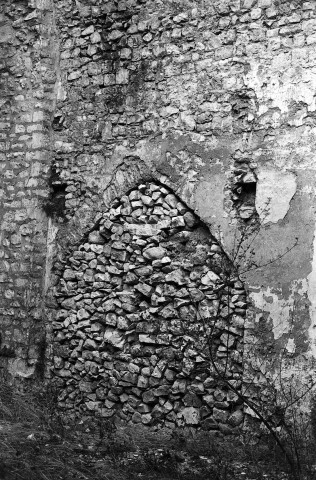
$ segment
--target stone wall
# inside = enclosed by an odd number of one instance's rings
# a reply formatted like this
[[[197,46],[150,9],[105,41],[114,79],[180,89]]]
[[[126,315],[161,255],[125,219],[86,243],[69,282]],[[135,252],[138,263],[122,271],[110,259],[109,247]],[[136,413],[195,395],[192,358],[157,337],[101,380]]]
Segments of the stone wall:
[[[188,425],[231,433],[243,422],[242,403],[238,395],[241,391],[244,316],[246,311],[245,292],[241,283],[229,267],[229,263],[218,244],[199,220],[169,189],[152,181],[140,185],[112,203],[112,208],[101,217],[97,226],[72,253],[60,273],[61,279],[56,289],[59,309],[54,327],[54,371],[60,391],[60,405],[72,413],[93,414],[108,418],[114,415],[127,423],[140,423],[151,426],[157,425],[172,428]],[[236,388],[236,393],[229,390],[227,380]]]
[[[97,227],[117,197],[119,202],[129,190],[150,180],[169,189],[199,218],[239,272],[248,292],[249,303],[246,326],[247,344],[254,344],[257,337],[276,358],[280,355],[288,370],[300,373],[313,363],[315,352],[315,180],[314,149],[316,7],[313,2],[272,0],[168,1],[35,0],[27,1],[4,3],[1,28],[9,46],[2,49],[4,76],[9,86],[1,92],[2,136],[5,155],[0,159],[3,175],[1,220],[1,309],[2,353],[13,356],[8,362],[11,373],[25,376],[32,375],[39,353],[44,325],[49,334],[47,355],[51,356],[51,330],[56,313],[60,308],[51,289],[43,302],[47,287],[56,286],[73,253]]]
[[[43,201],[48,195],[47,181],[51,163],[51,144],[50,139],[51,119],[55,101],[54,88],[56,77],[56,52],[52,2],[48,0],[36,1],[0,2],[0,56],[1,60],[0,127],[0,226],[0,323],[1,327],[0,344],[0,367],[7,369],[9,360],[9,369],[12,374],[24,377],[32,376],[45,342],[44,317],[44,283],[46,263],[46,250],[48,222],[42,207]]]
[[[83,233],[96,214],[94,204],[102,211],[106,189],[118,172],[134,159],[144,163],[156,178],[166,178],[178,195],[205,221],[228,255],[232,257],[236,240],[251,218],[257,217],[261,224],[260,232],[252,242],[252,260],[257,265],[268,265],[262,269],[250,270],[243,274],[255,306],[257,322],[263,309],[277,339],[283,346],[294,341],[296,352],[305,353],[313,339],[311,320],[314,311],[312,258],[314,231],[313,211],[315,207],[312,193],[314,184],[313,149],[314,76],[313,71],[315,6],[309,2],[275,2],[268,0],[238,1],[232,2],[139,2],[57,2],[56,16],[61,42],[61,76],[55,122],[55,159],[59,180],[65,190],[65,217]],[[294,309],[295,325],[291,327],[289,311]],[[270,308],[269,299],[272,295],[274,306]]]
[[[258,0],[231,2],[118,2],[57,2],[56,19],[61,41],[60,79],[55,124],[55,154],[56,170],[65,192],[65,217],[69,222],[62,237],[69,233],[69,240],[92,227],[95,218],[107,208],[109,185],[126,183],[125,170],[137,162],[156,178],[171,186],[174,192],[204,221],[229,257],[234,258],[236,245],[244,243],[235,262],[242,272],[253,307],[249,312],[249,328],[258,331],[261,318],[265,319],[267,328],[263,339],[279,352],[285,349],[290,361],[294,352],[297,366],[313,350],[314,282],[313,263],[314,215],[315,203],[313,195],[315,180],[313,160],[314,150],[314,51],[315,5],[309,2]],[[253,221],[260,225],[258,234],[243,234]],[[65,248],[64,239],[59,239],[60,251]]]

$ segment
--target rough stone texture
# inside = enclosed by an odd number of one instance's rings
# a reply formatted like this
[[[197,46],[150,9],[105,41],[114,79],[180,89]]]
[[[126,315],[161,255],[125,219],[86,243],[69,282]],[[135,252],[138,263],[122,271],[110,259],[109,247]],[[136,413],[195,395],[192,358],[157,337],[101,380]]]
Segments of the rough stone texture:
[[[203,224],[165,186],[147,181],[112,203],[112,208],[101,217],[96,229],[89,233],[87,241],[77,246],[61,270],[55,271],[61,278],[56,288],[56,295],[59,306],[58,316],[54,324],[54,371],[60,391],[60,405],[74,413],[84,414],[88,413],[106,417],[116,416],[128,423],[174,427],[189,426],[232,433],[242,420],[242,407],[239,397],[229,398],[227,385],[219,377],[217,368],[225,368],[225,380],[235,382],[237,391],[241,391],[244,316],[246,312],[246,303],[241,309],[239,304],[245,300],[245,291],[239,287],[240,281],[227,275],[229,262]]]
[[[1,91],[1,210],[0,258],[1,320],[1,359],[16,355],[9,361],[12,374],[31,375],[40,351],[40,329],[44,326],[43,292],[60,280],[51,273],[52,259],[62,273],[74,246],[84,242],[100,247],[100,231],[91,243],[88,238],[116,197],[121,200],[128,189],[154,178],[167,186],[208,226],[221,247],[240,269],[252,306],[248,311],[246,334],[250,344],[257,333],[270,350],[281,353],[284,362],[291,360],[290,368],[298,372],[316,357],[316,322],[315,147],[315,74],[316,6],[314,2],[259,0],[161,2],[157,1],[32,0],[23,2],[1,2],[1,67],[4,79]],[[59,306],[50,292],[46,298],[45,316],[49,346],[53,319]],[[245,226],[262,222],[260,231],[245,242],[236,259],[234,247],[244,240]],[[153,224],[144,224],[139,232],[131,230],[129,235],[155,237],[158,233]],[[149,294],[145,273],[136,290],[142,295]],[[190,224],[185,212],[179,211],[177,228]],[[155,199],[146,194],[142,202],[148,209]],[[116,248],[117,262],[129,252]],[[101,282],[117,271],[98,273]],[[72,267],[63,280],[72,283]],[[94,268],[89,266],[83,274],[88,278]],[[83,308],[81,322],[89,321]],[[114,341],[120,345],[119,336],[113,334]],[[170,209],[178,208],[170,199]],[[70,297],[67,306],[75,308]]]
[[[55,101],[54,86],[57,76],[55,43],[56,35],[53,18],[53,2],[49,0],[35,0],[22,2],[0,2],[0,56],[1,74],[0,113],[0,293],[0,323],[1,327],[0,360],[0,367],[9,364],[9,370],[14,376],[29,377],[34,375],[35,366],[40,358],[45,339],[44,324],[44,285],[48,221],[43,209],[43,200],[48,194],[48,174],[51,163],[51,119]]]

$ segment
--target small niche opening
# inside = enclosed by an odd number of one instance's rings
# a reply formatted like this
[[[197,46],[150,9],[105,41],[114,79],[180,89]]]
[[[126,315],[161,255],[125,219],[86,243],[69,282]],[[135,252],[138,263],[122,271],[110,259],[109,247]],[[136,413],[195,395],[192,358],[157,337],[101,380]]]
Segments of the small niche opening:
[[[240,200],[242,204],[247,205],[255,205],[256,191],[257,187],[257,183],[255,182],[251,182],[249,183],[243,183],[241,186]]]
[[[55,131],[59,131],[63,130],[64,126],[64,116],[60,114],[55,114],[52,124],[52,129]]]

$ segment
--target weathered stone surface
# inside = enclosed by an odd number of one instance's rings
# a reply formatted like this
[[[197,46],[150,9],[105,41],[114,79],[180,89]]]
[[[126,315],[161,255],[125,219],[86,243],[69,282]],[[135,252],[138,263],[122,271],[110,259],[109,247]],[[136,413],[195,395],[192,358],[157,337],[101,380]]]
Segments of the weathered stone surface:
[[[212,285],[220,281],[220,277],[213,272],[209,271],[208,273],[201,278],[201,283],[204,285]]]
[[[193,407],[187,407],[183,409],[182,409],[180,414],[180,418],[183,418],[185,424],[190,425],[198,425],[200,420],[199,411],[199,410]]]
[[[239,426],[243,421],[244,416],[242,411],[240,410],[238,410],[233,413],[233,414],[229,416],[227,420],[228,424],[234,427]]]
[[[89,238],[88,239],[90,243],[95,244],[103,244],[105,243],[105,239],[104,238],[99,232],[95,231],[89,234]]]
[[[32,8],[33,2],[4,2],[0,42],[10,47],[3,54],[3,63],[8,66],[1,95],[1,209],[0,284],[2,341],[34,366],[41,348],[33,343],[42,335],[42,324],[54,325],[59,346],[71,344],[69,365],[61,368],[60,377],[72,371],[72,360],[81,355],[87,339],[100,343],[107,313],[114,312],[119,320],[111,326],[123,335],[126,356],[139,347],[134,323],[123,320],[131,313],[152,316],[140,319],[157,326],[156,344],[147,344],[149,357],[160,349],[158,341],[171,343],[176,350],[186,356],[185,373],[203,355],[189,354],[188,337],[195,339],[198,333],[181,318],[181,325],[159,314],[171,301],[176,309],[203,300],[204,293],[210,303],[199,310],[204,321],[216,312],[216,299],[210,298],[212,282],[203,283],[206,271],[185,271],[192,295],[181,304],[163,292],[155,292],[155,304],[151,297],[142,298],[133,285],[145,282],[143,275],[127,283],[130,263],[134,268],[151,263],[158,276],[148,284],[158,288],[164,277],[177,269],[182,256],[220,276],[222,248],[215,241],[205,257],[192,243],[200,217],[222,241],[224,250],[231,255],[241,233],[260,218],[261,226],[252,246],[253,265],[266,264],[272,257],[278,258],[277,275],[274,265],[245,273],[254,306],[254,317],[260,309],[282,349],[305,355],[308,344],[315,357],[315,287],[316,269],[314,237],[314,143],[313,139],[315,12],[313,2],[273,2],[269,0],[234,2],[195,2],[182,12],[177,2],[133,2],[131,19],[125,2],[80,2],[44,0]],[[241,368],[243,328],[252,316],[245,316],[245,300],[241,298],[220,309],[222,319],[218,334],[221,343],[216,350],[217,359],[235,351],[234,368]],[[163,265],[163,258],[150,261],[141,252],[170,242],[174,243],[168,254],[171,263]],[[299,296],[299,333],[289,339],[292,299]],[[114,299],[110,311],[102,300],[129,285],[136,301]],[[42,293],[47,292],[48,315],[62,306],[71,315],[54,323],[47,322]],[[94,399],[84,399],[81,408],[98,408]],[[174,372],[180,376],[183,359],[175,358]],[[233,342],[222,336],[225,329],[240,338]],[[112,356],[114,348],[101,346],[99,354]],[[98,319],[102,329],[97,331],[90,328]],[[37,33],[45,31],[45,41],[38,41]],[[50,287],[59,290],[54,299]],[[106,16],[106,29],[99,21]],[[298,246],[289,251],[299,236]],[[196,218],[184,201],[197,213]],[[127,248],[116,248],[121,241]],[[148,358],[138,353],[139,361]],[[89,317],[80,319],[84,311]]]
[[[160,259],[164,257],[166,252],[165,249],[164,249],[160,247],[151,247],[144,251],[143,256],[147,259],[153,260],[158,259]]]
[[[120,349],[123,348],[124,344],[124,340],[122,336],[121,336],[119,332],[112,330],[106,330],[104,334],[104,340],[115,347]]]
[[[135,288],[137,290],[145,296],[150,296],[153,290],[151,286],[144,283],[140,283],[136,285]]]
[[[144,183],[130,192],[128,196],[116,200],[110,213],[116,221],[105,219],[95,231],[90,232],[88,240],[68,260],[76,269],[65,266],[60,283],[64,307],[56,323],[56,341],[64,343],[73,338],[80,338],[80,345],[76,342],[66,355],[55,356],[54,369],[59,378],[69,378],[73,372],[79,372],[82,378],[76,388],[84,395],[90,395],[84,400],[88,412],[99,411],[103,404],[107,409],[101,415],[119,414],[135,423],[149,425],[153,422],[178,424],[213,429],[221,428],[228,419],[230,404],[225,392],[217,388],[214,380],[199,381],[194,374],[195,368],[206,360],[205,352],[200,351],[199,341],[205,327],[203,323],[218,307],[220,296],[213,290],[220,280],[219,275],[195,259],[208,254],[222,255],[222,249],[213,249],[218,245],[199,233],[199,222],[167,188],[150,183]],[[234,326],[223,325],[216,334],[220,341],[216,353],[218,358],[229,356],[229,362],[241,362],[234,347],[244,324],[234,316]],[[156,234],[150,238],[141,229],[129,227],[128,216],[134,211],[146,220],[145,208],[153,208],[157,215],[155,222],[164,225],[164,233],[160,228],[152,231]],[[236,283],[232,298],[233,308],[244,309],[244,289]],[[237,424],[240,414],[235,412],[230,415],[228,425]],[[190,244],[190,256],[181,251],[183,239]],[[181,230],[166,243],[165,237],[176,228]],[[67,299],[68,291],[63,289],[64,280],[71,286],[71,295]],[[104,245],[97,245],[98,235],[108,242]],[[65,403],[72,404],[73,397],[69,396]],[[194,342],[190,348],[185,347],[186,343]],[[192,238],[189,231],[182,228],[192,228]],[[187,224],[183,218],[179,213],[186,215]],[[214,394],[207,394],[210,387]],[[212,419],[208,418],[214,408]],[[165,223],[167,215],[171,220]],[[223,306],[221,316],[227,307]],[[80,277],[81,269],[85,274]]]
[[[182,270],[177,269],[167,274],[165,278],[166,282],[170,282],[175,283],[178,285],[184,285],[187,283],[186,280],[184,273]]]

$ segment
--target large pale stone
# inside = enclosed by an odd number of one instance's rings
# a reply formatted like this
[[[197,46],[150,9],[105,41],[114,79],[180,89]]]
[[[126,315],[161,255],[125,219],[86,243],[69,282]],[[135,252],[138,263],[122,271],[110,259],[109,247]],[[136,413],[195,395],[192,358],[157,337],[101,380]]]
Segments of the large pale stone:
[[[187,425],[195,425],[199,424],[200,418],[199,409],[192,407],[185,407],[181,412],[181,416],[184,420]]]
[[[142,224],[126,224],[124,228],[134,235],[137,235],[147,237],[156,236],[159,231],[159,227],[158,229],[157,225],[149,224],[144,225]]]
[[[109,329],[104,332],[104,341],[110,344],[119,349],[122,349],[124,345],[124,338],[118,332],[114,330]]]
[[[11,358],[8,362],[8,370],[10,374],[14,377],[30,378],[33,377],[35,370],[35,365],[27,365],[25,361],[21,359],[17,359],[11,360]]]
[[[165,249],[161,247],[151,247],[144,251],[143,254],[144,257],[151,260],[160,259],[164,257],[166,253]]]
[[[201,283],[204,285],[212,285],[221,279],[220,278],[220,277],[213,272],[211,271],[209,271],[208,273],[201,278]]]

